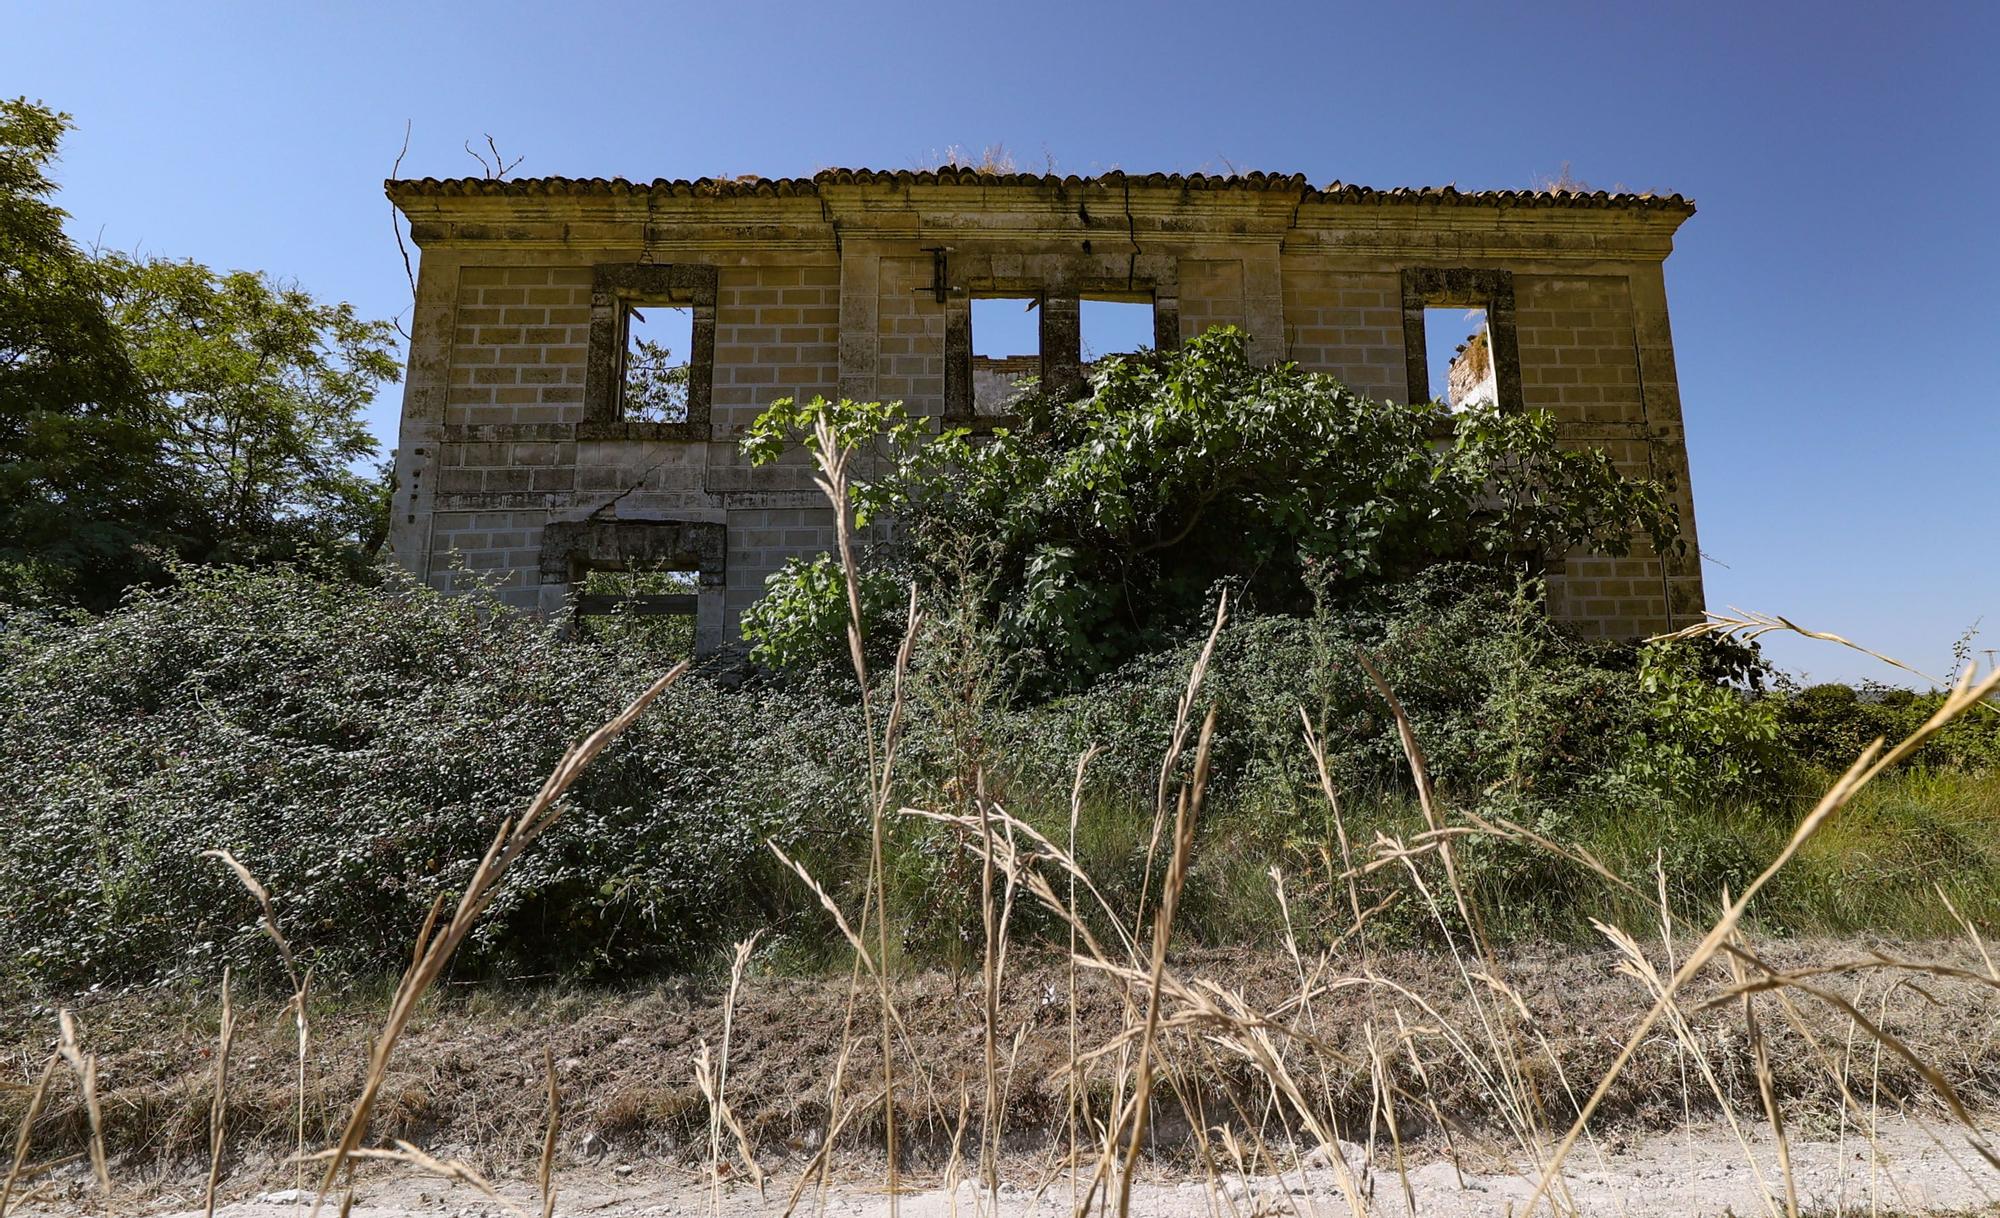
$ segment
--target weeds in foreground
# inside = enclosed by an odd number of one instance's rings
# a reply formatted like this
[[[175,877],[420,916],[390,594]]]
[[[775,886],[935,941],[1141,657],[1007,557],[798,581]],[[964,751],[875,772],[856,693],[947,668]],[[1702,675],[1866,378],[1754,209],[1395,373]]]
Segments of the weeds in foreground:
[[[1393,862],[1405,869],[1458,966],[1478,1027],[1452,1031],[1464,1067],[1486,1074],[1536,1182],[1524,1212],[1544,1201],[1568,1209],[1563,1166],[1638,1048],[1664,1018],[1729,1113],[1730,1109],[1676,1000],[1692,979],[1720,956],[1732,975],[1723,1000],[1741,1002],[1762,1106],[1774,1132],[1786,1214],[1800,1212],[1782,1116],[1756,1011],[1758,994],[1777,993],[1789,1015],[1794,992],[1833,1006],[1878,1047],[1903,1056],[1945,1103],[1977,1155],[2000,1168],[1982,1133],[1946,1077],[1841,996],[1801,975],[1769,967],[1748,947],[1742,923],[1750,904],[1822,826],[1876,778],[1914,753],[1932,735],[1975,706],[1988,710],[2000,670],[1979,679],[1969,667],[1934,714],[1913,734],[1887,748],[1880,740],[1862,753],[1799,823],[1778,855],[1738,893],[1724,895],[1724,911],[1665,977],[1654,970],[1634,937],[1615,925],[1598,926],[1654,997],[1651,1006],[1580,1104],[1564,1079],[1575,1114],[1560,1137],[1553,1137],[1552,1104],[1528,1068],[1527,1007],[1505,981],[1455,843],[1472,833],[1538,848],[1629,891],[1635,887],[1592,856],[1505,821],[1451,825],[1438,801],[1417,734],[1395,693],[1363,655],[1359,659],[1395,720],[1426,826],[1408,841],[1379,837],[1370,861],[1355,864],[1334,787],[1318,767],[1340,845],[1355,938],[1365,947],[1368,921],[1352,885],[1357,873]],[[1073,1141],[1066,1166],[1079,1215],[1107,1182],[1119,1215],[1128,1214],[1156,1086],[1155,1054],[1164,1033],[1185,1035],[1188,1061],[1219,1051],[1248,1062],[1265,1087],[1261,1119],[1250,1128],[1252,1155],[1268,1160],[1267,1122],[1306,1130],[1330,1151],[1339,1191],[1352,1214],[1368,1209],[1337,1135],[1294,1074],[1279,1041],[1301,1047],[1325,1070],[1333,1061],[1307,1024],[1315,997],[1348,984],[1397,989],[1366,966],[1358,978],[1328,978],[1331,951],[1310,971],[1299,958],[1300,988],[1287,1020],[1254,1010],[1220,986],[1183,983],[1170,972],[1167,951],[1206,785],[1215,710],[1204,719],[1191,776],[1179,771],[1191,712],[1226,612],[1225,601],[1181,701],[1161,772],[1152,833],[1131,932],[1108,905],[1102,909],[1120,944],[1108,952],[1078,914],[1074,884],[1090,881],[1072,859],[980,791],[971,818],[905,807],[904,815],[973,822],[986,876],[981,895],[987,935],[984,1122],[996,1128],[1002,1119],[990,1000],[995,982],[993,869],[1039,900],[1071,929],[1075,962],[1118,979],[1126,997],[1127,1025],[1104,1046],[1070,1055],[1071,1087],[1078,1092],[1077,1065],[1113,1063],[1111,1113],[1096,1126],[1097,1152],[1087,1157]],[[868,684],[842,474],[849,455],[830,426],[820,423],[811,446],[840,529],[852,614],[849,636],[857,680]],[[1422,1102],[1386,1071],[1371,1021],[1367,1072],[1379,1111],[1387,1126],[1406,1197],[1396,1102]],[[893,780],[893,756],[885,756],[879,776],[871,774],[878,860],[862,910],[887,919],[879,856],[880,816]],[[885,1021],[883,1112],[891,1215],[897,1191],[891,1037]],[[1143,918],[1172,792],[1173,833],[1149,943],[1142,952],[1135,933]],[[1779,619],[1718,620],[1711,632],[1751,634],[1792,626]],[[1192,1092],[1178,1062],[1162,1057],[1158,1072],[1184,1103]],[[1675,917],[1662,868],[1658,885],[1660,929],[1670,943]],[[1240,1173],[1245,1166],[1240,1135],[1226,1123],[1216,1132]],[[1066,874],[1071,896],[1061,901],[1042,871],[1048,865]],[[800,869],[855,945],[836,904]],[[1208,1140],[1197,1134],[1208,1176],[1216,1174]],[[1086,1157],[1095,1160],[1079,1196],[1076,1179]],[[887,944],[879,944],[875,978],[881,982]],[[1206,1129],[1205,1113],[1188,1113],[1194,1130]],[[1302,707],[1308,749],[1314,749],[1310,720]],[[1453,1122],[1433,1106],[1429,1111],[1444,1129]],[[1766,1183],[1765,1201],[1775,1215],[1778,1201]],[[1442,893],[1425,880],[1426,869],[1442,880]],[[982,1138],[982,1176],[988,1176],[986,1142]],[[1399,1042],[1409,1043],[1398,1011]],[[1837,1081],[1849,1095],[1844,1066]]]
[[[1218,712],[1200,709],[1215,633],[1195,664],[1167,737],[1137,900],[1121,909],[1078,860],[1078,823],[1090,751],[1077,758],[1066,836],[1042,831],[975,784],[965,807],[925,808],[898,799],[897,746],[907,710],[902,679],[920,621],[913,601],[887,707],[865,703],[871,865],[857,913],[773,843],[772,852],[814,895],[851,951],[848,1012],[828,1086],[825,1129],[785,1200],[785,1213],[827,1205],[832,1148],[880,1136],[891,1214],[902,1190],[898,1108],[933,1111],[952,1132],[945,1177],[954,1183],[970,1147],[986,1211],[999,1209],[998,1153],[1023,1032],[1004,1027],[998,1008],[1017,898],[1053,920],[1070,947],[1063,1015],[1069,1050],[1059,1070],[1065,1136],[1052,1145],[1035,1196],[1066,1181],[1071,1212],[1128,1212],[1164,1114],[1184,1116],[1195,1165],[1212,1190],[1258,1175],[1301,1183],[1317,1171],[1349,1214],[1380,1208],[1373,1182],[1379,1155],[1394,1168],[1399,1196],[1416,1204],[1405,1152],[1413,1125],[1436,1130],[1453,1158],[1486,1127],[1503,1130],[1506,1156],[1533,1186],[1521,1213],[1575,1210],[1567,1167],[1643,1043],[1664,1031],[1689,1077],[1682,1093],[1707,1092],[1730,1122],[1772,1217],[1802,1212],[1791,1138],[1798,1119],[1779,1092],[1767,1030],[1774,1019],[1798,1035],[1838,1098],[1837,1127],[1875,1150],[1881,1111],[1905,1099],[1883,1089],[1885,1060],[1900,1060],[1956,1124],[1969,1166],[2000,1163],[1950,1076],[1893,1032],[1884,1014],[1894,992],[1940,977],[2000,992],[2000,979],[1975,924],[1940,887],[1935,899],[1985,962],[1979,970],[1876,952],[1807,969],[1767,961],[1745,920],[1760,895],[1861,801],[1872,783],[1958,717],[1990,705],[2000,674],[1967,671],[1916,733],[1865,749],[1713,918],[1694,923],[1658,863],[1647,880],[1538,828],[1450,807],[1432,784],[1419,734],[1387,682],[1372,674],[1404,751],[1422,818],[1406,832],[1357,837],[1304,710],[1301,747],[1312,756],[1332,831],[1317,897],[1344,929],[1316,953],[1303,949],[1291,921],[1297,896],[1278,869],[1269,875],[1296,984],[1288,999],[1258,1006],[1231,985],[1184,973],[1171,949],[1195,855]],[[1620,908],[1651,921],[1598,921],[1597,932],[1650,1000],[1594,1080],[1565,1076],[1491,941],[1478,871],[1463,855],[1476,842],[1534,851],[1615,894]],[[406,1141],[369,1145],[370,1120],[399,1037],[515,862],[558,815],[567,785],[684,670],[676,668],[563,758],[527,811],[502,826],[451,916],[434,906],[392,999],[359,1092],[335,1144],[310,1154],[304,1148],[307,977],[298,974],[264,888],[231,857],[220,855],[251,894],[291,979],[299,1048],[298,1162],[320,1166],[318,1209],[362,1163],[389,1162],[467,1184],[515,1211],[522,1207],[467,1164],[438,1158]],[[980,1073],[952,1092],[938,1063],[917,1056],[891,987],[891,914],[881,841],[894,816],[953,826],[981,865]],[[60,1015],[60,1040],[31,1089],[0,1198],[0,1217],[30,1197],[50,1166],[29,1161],[57,1068],[74,1076],[85,1112],[92,1179],[107,1196],[111,1187],[94,1061],[68,1011]],[[1462,1015],[1452,1018],[1381,966],[1382,917],[1396,905],[1427,922],[1458,983]],[[708,1205],[724,1208],[726,1130],[750,1180],[763,1182],[756,1144],[729,1108],[731,1028],[726,1015],[718,1056],[702,1051],[697,1071],[708,1106]],[[1721,1050],[1685,997],[1696,977],[1723,974],[1719,989],[1696,1005],[1742,1012],[1740,1045],[1775,1152],[1765,1163],[1714,1062]],[[226,988],[214,1071],[208,1202],[222,1173],[232,1020]],[[1082,1033],[1078,976],[1094,976],[1116,992],[1123,1018],[1094,1044]],[[537,1173],[540,1213],[552,1215],[561,1102],[548,1058],[547,1121]],[[1443,1070],[1475,1077],[1491,1109],[1481,1122],[1437,1104],[1433,1077]],[[840,515],[846,571],[845,457],[830,434],[820,436],[822,484]],[[1331,1002],[1363,995],[1359,1052],[1338,1042],[1327,1022]],[[870,690],[858,595],[850,587],[852,660],[863,691]],[[848,1068],[865,1058],[863,1025],[874,1022],[880,1083]],[[726,1011],[733,1011],[752,953],[747,941],[733,955]],[[1361,881],[1391,874],[1406,882],[1382,900],[1363,901]],[[1203,1083],[1227,1065],[1256,1085],[1221,1093]],[[1842,1034],[1836,1045],[1803,1013],[1810,1006],[1832,1014]],[[1657,937],[1665,966],[1644,945]]]

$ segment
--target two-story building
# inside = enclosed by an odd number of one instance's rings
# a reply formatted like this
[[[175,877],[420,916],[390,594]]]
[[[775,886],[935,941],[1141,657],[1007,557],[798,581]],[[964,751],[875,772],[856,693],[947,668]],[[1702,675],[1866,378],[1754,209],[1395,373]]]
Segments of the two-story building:
[[[1676,229],[1695,209],[1679,196],[1314,187],[1298,176],[1103,175],[1081,178],[945,169],[933,172],[824,171],[808,179],[390,181],[386,188],[422,251],[399,445],[391,543],[402,564],[439,587],[452,588],[471,575],[498,582],[508,604],[559,612],[589,572],[645,565],[689,572],[689,590],[663,606],[695,613],[700,647],[726,646],[740,614],[784,560],[831,546],[831,515],[802,464],[751,468],[736,449],[743,428],[776,396],[902,400],[913,412],[972,422],[1027,369],[1055,387],[1077,382],[1091,354],[1085,323],[1099,303],[1149,311],[1146,338],[1163,347],[1222,323],[1245,330],[1255,357],[1332,373],[1367,395],[1409,401],[1444,393],[1431,351],[1463,343],[1474,310],[1482,378],[1500,406],[1551,411],[1567,441],[1606,449],[1626,471],[1676,484],[1686,554],[1568,555],[1550,567],[1550,611],[1592,633],[1630,637],[1695,621],[1703,604],[1663,269]],[[974,325],[982,299],[1025,302],[1032,350],[984,351]]]

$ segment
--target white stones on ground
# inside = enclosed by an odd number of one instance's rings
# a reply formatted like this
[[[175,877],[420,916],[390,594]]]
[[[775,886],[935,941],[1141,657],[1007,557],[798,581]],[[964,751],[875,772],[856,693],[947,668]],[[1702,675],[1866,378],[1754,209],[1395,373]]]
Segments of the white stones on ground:
[[[1368,1160],[1367,1149],[1359,1144],[1338,1138],[1333,1144],[1323,1143],[1306,1152],[1302,1157],[1303,1164],[1309,1168],[1332,1168],[1336,1154],[1352,1170],[1359,1170]]]

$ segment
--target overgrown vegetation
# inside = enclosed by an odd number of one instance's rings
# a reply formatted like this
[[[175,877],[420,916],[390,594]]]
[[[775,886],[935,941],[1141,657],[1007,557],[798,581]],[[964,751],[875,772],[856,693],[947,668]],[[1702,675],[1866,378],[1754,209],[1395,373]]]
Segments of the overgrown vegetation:
[[[92,620],[17,612],[5,623],[0,770],[19,785],[0,858],[8,916],[0,925],[0,955],[15,972],[61,981],[212,973],[221,963],[263,960],[231,876],[199,855],[227,848],[273,886],[301,950],[326,973],[391,969],[435,895],[460,890],[502,818],[517,809],[583,726],[600,721],[658,672],[628,649],[565,640],[558,630],[470,599],[444,597],[395,579],[366,588],[293,569],[184,568],[174,588],[136,593],[120,611]],[[744,921],[787,912],[760,865],[765,837],[807,842],[852,832],[857,731],[847,701],[806,684],[732,692],[704,680],[686,682],[583,780],[563,826],[544,839],[500,900],[468,959],[515,971],[691,963]]]
[[[0,773],[0,986],[44,995],[126,984],[192,991],[221,975],[222,1020],[207,1084],[211,1206],[228,1144],[233,974],[283,981],[295,1039],[294,1162],[305,1162],[313,983],[399,979],[348,1106],[319,1094],[323,1194],[361,1156],[477,1179],[408,1145],[370,1147],[394,1051],[450,968],[470,979],[614,979],[726,969],[719,1048],[692,1051],[718,1210],[728,1128],[750,1179],[761,1151],[728,1108],[731,1012],[752,976],[852,960],[823,1101],[793,1204],[842,1138],[881,1133],[891,1198],[899,1191],[898,1123],[913,1112],[960,1155],[968,1131],[993,1199],[1010,1095],[1034,1094],[1047,1132],[1068,1127],[1073,1204],[1102,1188],[1124,1215],[1150,1120],[1171,1087],[1208,1175],[1280,1164],[1265,1135],[1311,1135],[1357,1215],[1365,1208],[1340,1131],[1385,1126],[1400,1171],[1404,1129],[1483,1130],[1538,1172],[1530,1213],[1643,1045],[1673,1045],[1643,1102],[1764,1111],[1791,1191],[1777,1081],[1819,1091],[1872,1144],[1885,1048],[1910,1067],[1891,1082],[1932,1091],[1995,1163],[1953,1083],[1883,1025],[1911,982],[2000,990],[1978,928],[2000,917],[2000,676],[1965,674],[1948,693],[1789,687],[1725,621],[1644,645],[1585,642],[1549,621],[1532,569],[1565,549],[1676,545],[1666,486],[1621,477],[1603,453],[1564,451],[1546,416],[1368,402],[1324,375],[1250,365],[1241,335],[1217,330],[1173,352],[1098,361],[1086,396],[1030,395],[1013,430],[934,433],[893,403],[775,403],[744,445],[761,464],[803,445],[837,519],[838,554],[788,564],[743,624],[759,662],[683,666],[694,624],[675,614],[688,585],[647,572],[600,573],[587,592],[625,605],[576,633],[374,568],[384,501],[358,411],[395,368],[386,328],[260,275],[77,250],[49,199],[63,117],[21,100],[0,105]],[[1644,1009],[1616,1056],[1551,1043],[1512,981],[1504,946],[1604,940]],[[52,1131],[89,1152],[97,1188],[111,1190],[96,1068],[67,1009],[38,1081],[5,1089],[19,1130],[0,1212]],[[910,1051],[911,964],[978,972],[984,1096]],[[1751,947],[1751,934],[1960,931],[1984,970],[1881,953],[1788,969]],[[1186,947],[1258,948],[1283,979],[1254,1006],[1241,974],[1191,981]],[[686,369],[643,344],[629,404],[653,418],[684,412]],[[1037,1013],[1066,1007],[1068,1043],[1036,1087],[1013,1091],[1018,1055]],[[1047,945],[1033,995],[1002,1020],[1011,945]],[[1774,1072],[1756,1001],[1776,991],[1796,1069]],[[562,1104],[551,1053],[540,1186],[546,1214]],[[1853,1053],[1828,1054],[1831,1033],[1877,1047],[1863,1129]],[[645,1122],[655,1095],[597,1115],[613,1133]],[[1683,1009],[1705,967],[1705,1008],[1741,1009],[1743,1026]],[[67,1111],[43,1115],[59,1061],[76,1080]],[[681,1135],[695,1101],[681,1094],[658,1121]],[[1564,1064],[1589,1064],[1597,1090],[1579,1096]],[[1815,1031],[1793,996],[1838,1018]],[[1342,1005],[1334,1048],[1318,1013]]]
[[[297,947],[325,976],[393,970],[434,895],[459,891],[502,817],[517,808],[570,741],[662,670],[629,634],[606,644],[389,577],[367,587],[292,568],[180,568],[176,583],[99,617],[15,610],[0,632],[0,777],[16,794],[0,846],[0,955],[16,980],[47,984],[211,975],[222,965],[269,967],[232,879],[200,852],[230,849],[271,886]],[[1269,866],[1319,874],[1335,834],[1299,729],[1306,709],[1358,841],[1422,828],[1393,725],[1356,655],[1366,653],[1403,697],[1444,793],[1464,806],[1585,846],[1628,874],[1649,872],[1657,855],[1688,902],[1702,904],[1770,858],[1807,793],[1841,765],[1854,735],[1898,729],[1935,709],[1939,695],[1851,695],[1834,686],[1749,697],[1711,682],[1676,648],[1631,651],[1572,639],[1493,573],[1465,565],[1434,569],[1369,614],[1245,618],[1219,636],[1207,695],[1218,707],[1210,796],[1183,930],[1205,942],[1269,941]],[[827,929],[763,847],[768,837],[845,892],[866,881],[860,715],[848,684],[823,674],[775,680],[725,666],[685,678],[578,782],[564,818],[521,863],[461,964],[512,976],[574,969],[601,976],[703,964],[733,935],[764,925],[803,963],[831,949]],[[1075,756],[1097,744],[1078,824],[1079,852],[1112,895],[1138,899],[1161,749],[1199,641],[1136,659],[1080,693],[956,719],[966,660],[941,615],[916,652],[901,802],[952,801],[971,781],[1049,834],[1065,833]],[[2000,913],[2000,715],[1963,719],[1866,801],[1756,909],[1773,930],[1939,930],[1928,884],[1941,878],[1973,917]],[[900,950],[919,960],[960,961],[979,914],[967,840],[951,827],[899,820],[888,838]],[[1466,848],[1496,897],[1496,931],[1532,938],[1587,935],[1586,915],[1606,912],[1600,886],[1527,850]],[[1876,883],[1843,882],[1863,865]]]
[[[772,462],[821,420],[874,464],[857,473],[858,523],[894,518],[893,542],[879,547],[878,566],[914,577],[928,594],[956,601],[958,586],[972,579],[994,647],[1032,688],[1076,686],[1195,627],[1222,588],[1256,612],[1298,614],[1313,607],[1367,609],[1390,587],[1443,559],[1499,563],[1585,546],[1620,555],[1641,535],[1663,552],[1677,544],[1665,486],[1621,476],[1603,452],[1565,450],[1548,415],[1369,401],[1332,378],[1289,365],[1255,366],[1242,333],[1223,327],[1172,351],[1100,360],[1083,397],[1033,392],[1015,403],[1018,425],[980,438],[958,428],[933,436],[894,404],[779,401],[757,421],[743,446],[755,462]],[[831,583],[798,566],[772,581],[771,597],[785,603],[818,594],[836,608]],[[815,615],[795,612],[758,622],[767,656],[798,649],[782,633],[786,620],[809,632]]]

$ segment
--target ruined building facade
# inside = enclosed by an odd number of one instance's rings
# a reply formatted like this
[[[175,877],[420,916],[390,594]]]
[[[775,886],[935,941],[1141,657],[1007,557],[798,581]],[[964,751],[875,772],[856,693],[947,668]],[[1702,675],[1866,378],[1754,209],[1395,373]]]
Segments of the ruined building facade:
[[[1164,346],[1224,323],[1246,331],[1253,357],[1331,373],[1366,395],[1401,400],[1430,397],[1424,310],[1437,305],[1484,309],[1480,378],[1502,407],[1551,411],[1569,442],[1606,449],[1625,471],[1677,485],[1686,554],[1569,555],[1550,566],[1550,611],[1592,633],[1630,637],[1690,623],[1703,606],[1662,263],[1692,205],[1679,197],[1311,187],[1300,177],[1029,176],[947,169],[936,172],[825,171],[808,180],[418,180],[387,184],[422,253],[396,468],[392,545],[401,563],[439,588],[492,580],[510,605],[561,613],[589,572],[658,565],[692,574],[671,608],[695,612],[699,646],[725,646],[774,569],[832,545],[831,515],[799,462],[752,469],[736,449],[744,428],[776,396],[901,400],[915,413],[974,421],[1021,362],[973,359],[972,301],[997,295],[1037,301],[1040,377],[1058,387],[1083,376],[1079,312],[1095,299],[1150,305],[1153,343]],[[665,411],[630,386],[629,337],[651,308],[687,319]]]

